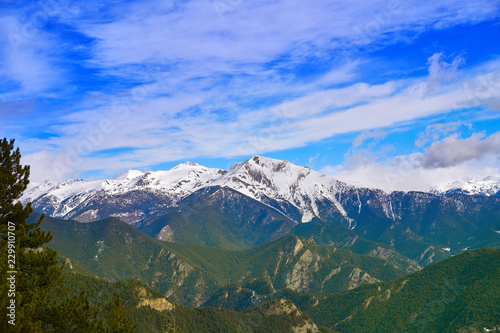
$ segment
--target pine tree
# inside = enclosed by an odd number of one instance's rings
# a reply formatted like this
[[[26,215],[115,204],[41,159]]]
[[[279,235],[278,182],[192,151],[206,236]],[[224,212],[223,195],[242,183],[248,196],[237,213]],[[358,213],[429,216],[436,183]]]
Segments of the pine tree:
[[[0,293],[2,300],[2,310],[5,311],[13,303],[15,307],[15,318],[6,314],[1,318],[11,318],[11,323],[2,319],[0,326],[3,332],[41,332],[42,324],[38,317],[40,310],[48,300],[47,292],[61,282],[61,272],[62,268],[57,265],[57,253],[53,250],[41,247],[52,239],[51,233],[42,232],[39,226],[42,220],[43,216],[35,223],[27,225],[26,220],[33,211],[30,204],[24,206],[18,201],[29,182],[29,166],[22,166],[20,162],[21,155],[19,149],[14,150],[14,140],[9,141],[4,138],[0,143],[0,218],[1,256],[2,276]],[[16,287],[10,290],[11,285]],[[8,309],[9,313],[14,312]]]
[[[18,201],[29,182],[29,166],[22,166],[20,162],[21,155],[18,148],[14,150],[14,140],[3,139],[0,143],[0,289],[0,305],[2,309],[2,316],[0,320],[0,332],[25,332],[29,333],[48,332],[134,332],[135,324],[123,306],[119,297],[104,307],[106,311],[101,311],[103,306],[99,304],[95,307],[84,292],[72,297],[64,297],[62,273],[63,265],[58,265],[57,252],[45,245],[53,238],[50,232],[46,233],[39,228],[44,215],[35,223],[27,224],[26,220],[33,211],[30,202],[25,207]],[[15,307],[15,312],[8,308],[13,303]]]
[[[116,295],[105,307],[105,316],[107,319],[108,333],[131,332],[135,330],[136,325],[130,316],[130,315],[124,308],[122,304],[120,295]]]

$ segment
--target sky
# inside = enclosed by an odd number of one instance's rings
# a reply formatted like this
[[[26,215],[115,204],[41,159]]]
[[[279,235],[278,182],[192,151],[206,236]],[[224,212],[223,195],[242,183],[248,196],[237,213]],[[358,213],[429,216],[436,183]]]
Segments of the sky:
[[[338,1],[259,0],[149,1],[85,1],[57,0],[42,1],[2,0],[0,6],[0,136],[15,139],[25,163],[31,165],[31,182],[72,178],[95,179],[109,178],[130,167],[144,171],[165,170],[188,160],[207,166],[225,169],[256,154],[290,161],[351,183],[391,190],[426,190],[459,179],[500,178],[500,0],[440,1],[380,0]]]

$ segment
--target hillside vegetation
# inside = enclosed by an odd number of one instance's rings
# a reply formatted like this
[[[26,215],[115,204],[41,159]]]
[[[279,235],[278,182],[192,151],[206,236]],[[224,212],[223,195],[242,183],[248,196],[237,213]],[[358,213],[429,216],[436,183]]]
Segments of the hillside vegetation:
[[[420,271],[393,281],[362,286],[349,291],[331,295],[315,295],[299,293],[289,290],[278,293],[274,296],[290,299],[303,311],[310,315],[317,324],[326,326],[341,332],[484,332],[484,328],[492,330],[500,330],[500,287],[499,283],[500,271],[500,249],[481,249],[467,252],[426,267]]]
[[[232,251],[198,245],[162,242],[143,234],[134,228],[114,218],[90,223],[83,223],[46,218],[41,226],[45,230],[50,230],[54,236],[51,246],[65,257],[78,262],[85,269],[99,277],[114,281],[130,278],[138,279],[183,305],[196,306],[202,305],[222,287],[231,284],[243,285],[258,279],[268,280],[273,291],[285,288],[303,292],[330,293],[351,289],[363,284],[379,281],[388,281],[405,275],[405,273],[383,260],[364,255],[355,254],[349,251],[315,243],[312,239],[289,235],[266,245],[242,251]]]

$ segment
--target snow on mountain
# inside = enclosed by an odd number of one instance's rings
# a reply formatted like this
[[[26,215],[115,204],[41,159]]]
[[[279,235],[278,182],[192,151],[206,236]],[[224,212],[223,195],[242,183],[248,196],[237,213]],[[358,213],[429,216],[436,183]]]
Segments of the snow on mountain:
[[[212,168],[207,168],[198,164],[190,162],[185,162],[187,163],[180,164],[167,171],[159,171],[147,173],[140,181],[138,185],[146,188],[150,188],[175,193],[182,196],[189,194],[201,187],[205,186],[225,173],[224,170]]]
[[[95,204],[98,200],[102,201],[111,198],[134,192],[147,192],[155,195],[163,201],[173,204],[179,200],[224,174],[225,170],[207,168],[195,163],[188,162],[179,165],[167,171],[160,171],[144,173],[138,170],[130,169],[110,179],[88,181],[82,180],[67,180],[62,182],[46,181],[29,187],[20,199],[22,203],[32,202],[35,209],[55,217],[70,218],[78,218],[78,213]],[[88,213],[93,216],[99,217],[96,211]],[[90,217],[85,217],[84,220],[94,220]],[[120,216],[127,212],[116,212]]]
[[[320,215],[317,202],[323,200],[331,201],[340,214],[347,218],[347,214],[337,198],[341,189],[347,186],[346,184],[305,167],[300,167],[289,162],[260,156],[255,156],[244,162],[235,164],[225,175],[214,181],[211,185],[227,186],[261,202],[265,202],[266,197],[279,201],[288,202],[294,205],[302,212],[302,222],[309,222],[312,218]]]
[[[399,206],[393,207],[392,199],[396,200],[398,195],[388,194],[380,190],[368,189],[350,185],[305,167],[298,166],[286,161],[259,156],[254,156],[248,160],[234,165],[227,171],[209,168],[190,162],[180,164],[167,171],[143,172],[132,169],[123,172],[111,179],[85,181],[80,179],[60,182],[46,181],[29,187],[21,199],[23,203],[31,201],[35,210],[57,217],[78,220],[87,222],[110,216],[116,216],[129,223],[137,222],[154,212],[176,206],[176,203],[201,188],[213,186],[228,187],[269,206],[297,222],[308,222],[316,217],[323,219],[337,214],[351,228],[355,227],[357,218],[364,206],[392,220],[398,220],[403,212]],[[495,195],[499,190],[500,180],[491,177],[478,181],[468,179],[459,181],[434,189],[433,194],[458,193],[481,195]]]
[[[70,218],[89,221],[102,217],[99,212],[106,203],[118,211],[111,213],[130,222],[135,222],[146,214],[142,206],[138,208],[138,204],[133,204],[131,200],[135,202],[154,199],[157,203],[158,209],[174,206],[178,201],[202,187],[213,186],[225,186],[266,204],[277,203],[272,207],[287,215],[287,206],[294,205],[299,211],[301,216],[296,218],[308,223],[312,218],[321,216],[318,203],[325,203],[348,220],[347,214],[339,200],[342,189],[351,186],[305,167],[301,167],[285,161],[259,156],[255,156],[246,161],[233,165],[229,171],[207,168],[192,162],[183,163],[167,171],[143,172],[132,169],[123,172],[111,179],[86,181],[79,179],[60,182],[48,181],[29,187],[21,199],[23,203],[31,201],[35,209],[55,217]],[[139,192],[143,194],[139,199],[136,194],[132,200],[129,195]],[[122,205],[116,202],[122,200]]]
[[[132,179],[142,176],[144,173],[138,170],[134,169],[129,169],[122,173],[121,173],[113,178],[113,180],[117,180]]]
[[[431,192],[437,194],[447,194],[460,193],[472,195],[489,196],[494,195],[500,192],[500,177],[489,176],[481,180],[477,180],[472,177],[467,178],[458,180],[432,189]]]

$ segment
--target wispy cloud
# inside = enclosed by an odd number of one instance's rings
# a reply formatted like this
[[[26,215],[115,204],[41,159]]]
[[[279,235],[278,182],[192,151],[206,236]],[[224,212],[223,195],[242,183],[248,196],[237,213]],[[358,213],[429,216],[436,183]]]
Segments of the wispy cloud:
[[[97,60],[108,66],[153,61],[180,61],[185,62],[211,59],[210,68],[219,61],[239,64],[271,61],[283,54],[290,53],[295,57],[309,57],[317,52],[325,52],[328,48],[349,47],[361,41],[372,43],[378,40],[387,40],[387,33],[404,35],[410,31],[420,31],[431,24],[441,29],[451,25],[485,20],[497,16],[498,4],[490,1],[476,1],[466,5],[458,1],[447,1],[445,11],[443,5],[432,1],[420,3],[396,1],[391,2],[381,1],[318,1],[313,4],[297,1],[251,2],[241,1],[221,19],[213,3],[201,1],[178,2],[174,5],[159,1],[141,2],[140,7],[136,5],[124,6],[121,17],[105,24],[86,19],[78,26],[88,35],[99,39],[95,49]]]
[[[7,100],[14,100],[24,98],[33,98],[34,96],[45,95],[53,88],[61,84],[63,74],[61,69],[56,64],[55,56],[54,52],[57,48],[46,33],[39,31],[30,32],[30,37],[28,41],[25,33],[26,26],[22,25],[15,17],[9,16],[6,17],[0,17],[0,28],[4,34],[2,39],[0,36],[0,63],[3,70],[0,74],[0,78],[3,82],[3,88],[0,92],[0,98]]]
[[[465,59],[461,56],[457,56],[449,63],[443,60],[443,53],[436,53],[431,56],[428,60],[429,66],[429,76],[427,80],[427,86],[426,93],[431,94],[435,93],[437,89],[443,85],[443,83],[450,81],[453,77],[459,66],[463,65],[465,63]]]
[[[120,169],[125,161],[129,167],[140,167],[157,164],[171,160],[187,159],[196,156],[210,156],[227,157],[269,152],[303,146],[338,134],[397,126],[428,116],[450,112],[470,93],[459,84],[443,93],[428,97],[424,95],[426,81],[424,77],[407,81],[392,81],[381,85],[355,84],[348,87],[316,92],[268,108],[243,110],[240,105],[236,114],[226,119],[221,114],[199,107],[205,100],[196,95],[169,97],[158,97],[144,100],[139,103],[108,105],[101,108],[74,112],[64,117],[68,123],[54,126],[49,130],[61,136],[45,140],[32,141],[31,148],[35,150],[44,147],[49,151],[55,146],[62,156],[81,155],[85,157],[77,167],[78,170],[91,170],[102,164],[104,158],[107,168]],[[134,147],[138,149],[124,153],[112,158],[93,153],[121,147]],[[383,137],[383,132],[377,130],[360,135],[355,141],[355,148],[368,138]],[[426,134],[419,137],[422,143],[442,136],[434,133],[434,128],[428,127]],[[93,144],[87,135],[94,132],[101,133],[102,139]],[[458,125],[441,126],[441,133],[451,133]],[[110,132],[100,130],[102,121],[112,123]],[[46,167],[51,168],[53,158],[47,155]],[[73,166],[66,171],[74,171]]]
[[[52,8],[38,4],[21,4],[0,19],[0,26],[11,35],[20,34],[37,12],[46,13],[42,23],[50,22],[52,26],[36,25],[29,42],[16,49],[7,37],[0,40],[0,65],[3,69],[2,82],[9,82],[9,90],[0,92],[5,105],[29,99],[42,102],[51,120],[46,129],[50,136],[23,135],[18,139],[26,153],[26,161],[37,167],[33,177],[63,178],[103,167],[112,172],[125,167],[148,167],[165,162],[202,156],[229,157],[297,148],[341,134],[355,132],[376,133],[427,117],[446,114],[458,108],[484,106],[496,109],[500,92],[495,75],[500,69],[500,60],[491,60],[482,67],[466,67],[462,56],[448,58],[439,51],[429,58],[429,75],[387,75],[372,79],[366,68],[379,66],[372,53],[391,45],[411,42],[426,32],[467,24],[471,25],[498,18],[499,3],[489,0],[436,2],[432,1],[318,1],[311,3],[300,1],[151,1],[115,1],[107,3],[60,1]],[[486,92],[479,94],[477,84],[482,85],[490,81]],[[52,111],[61,105],[68,107],[67,112]],[[458,83],[460,76],[468,78],[469,85]],[[20,135],[13,128],[4,135]],[[424,67],[428,56],[420,60]]]
[[[471,123],[465,123],[454,121],[455,122],[441,123],[433,124],[426,126],[425,131],[420,133],[419,134],[418,138],[415,142],[416,147],[421,147],[426,145],[426,144],[435,142],[451,133],[456,132],[460,127],[465,126],[471,129],[472,125]]]

